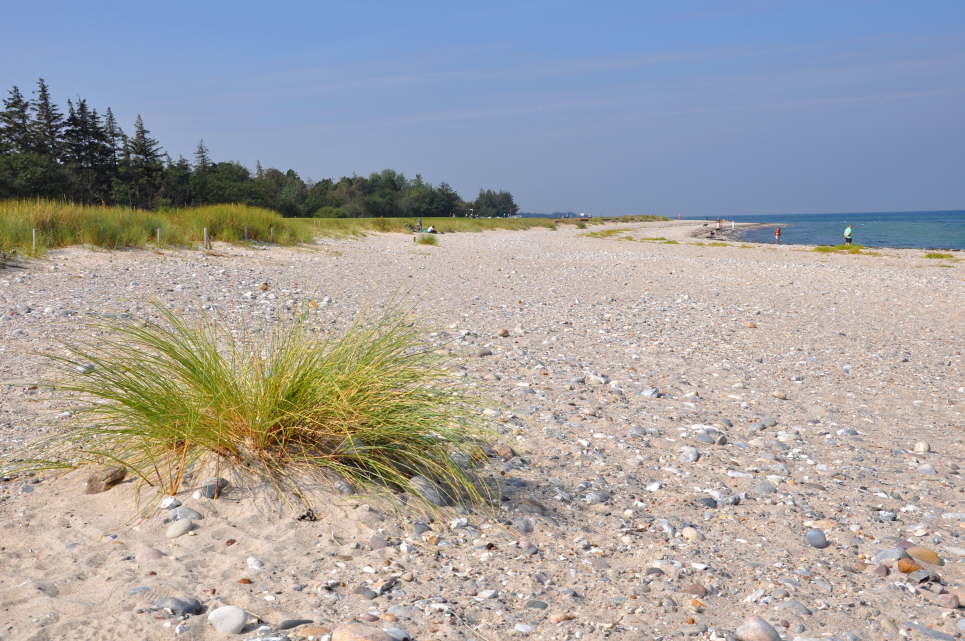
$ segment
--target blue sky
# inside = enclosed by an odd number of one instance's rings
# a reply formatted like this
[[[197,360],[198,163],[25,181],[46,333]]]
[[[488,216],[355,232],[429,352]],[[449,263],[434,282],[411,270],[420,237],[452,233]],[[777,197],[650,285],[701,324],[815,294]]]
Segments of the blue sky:
[[[294,169],[307,179],[367,173],[389,167],[436,182],[448,181],[466,198],[485,187],[509,189],[526,211],[576,210],[604,214],[649,212],[701,216],[719,214],[965,208],[965,1],[837,1],[497,2],[184,2],[149,3],[90,0],[86,2],[6,3],[4,38],[0,40],[0,85],[32,90],[38,76],[46,78],[58,102],[80,95],[101,110],[111,105],[127,130],[138,113],[171,155],[189,156],[202,136],[215,159]]]

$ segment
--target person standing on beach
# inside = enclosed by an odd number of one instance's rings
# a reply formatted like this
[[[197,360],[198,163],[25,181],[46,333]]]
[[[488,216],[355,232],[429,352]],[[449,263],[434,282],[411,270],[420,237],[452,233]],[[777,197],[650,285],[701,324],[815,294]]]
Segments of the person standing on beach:
[[[853,231],[851,226],[852,225],[848,224],[843,232],[845,244],[850,245],[852,244],[853,235]]]

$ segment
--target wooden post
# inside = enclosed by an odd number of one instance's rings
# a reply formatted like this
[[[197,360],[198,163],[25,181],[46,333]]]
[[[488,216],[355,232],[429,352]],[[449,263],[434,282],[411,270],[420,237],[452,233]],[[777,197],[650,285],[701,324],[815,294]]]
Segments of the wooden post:
[[[206,226],[204,229],[203,227],[203,245],[204,249],[209,249],[210,247],[208,229]]]
[[[32,228],[32,253],[35,257],[37,253],[37,232],[36,228]]]
[[[270,242],[273,242],[273,226],[270,226],[269,230],[270,234]]]
[[[158,226],[158,228],[156,228],[156,249],[160,250],[161,240],[161,230]]]

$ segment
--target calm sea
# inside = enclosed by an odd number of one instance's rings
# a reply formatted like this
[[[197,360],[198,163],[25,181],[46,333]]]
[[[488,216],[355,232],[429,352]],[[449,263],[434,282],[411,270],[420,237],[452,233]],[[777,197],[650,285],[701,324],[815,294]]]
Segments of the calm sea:
[[[965,211],[839,213],[768,215],[742,215],[726,216],[727,220],[769,224],[766,228],[751,229],[741,233],[740,238],[754,242],[773,242],[773,227],[779,225],[782,229],[782,243],[789,244],[831,245],[843,243],[843,230],[849,223],[854,231],[854,243],[872,247],[965,249]]]

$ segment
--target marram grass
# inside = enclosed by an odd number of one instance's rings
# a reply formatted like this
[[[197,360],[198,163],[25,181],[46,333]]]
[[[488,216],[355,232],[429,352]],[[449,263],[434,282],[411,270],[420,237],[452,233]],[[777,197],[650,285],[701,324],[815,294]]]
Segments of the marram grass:
[[[286,498],[297,497],[307,504],[306,484],[342,479],[365,491],[407,492],[425,501],[423,477],[454,501],[484,502],[486,490],[472,472],[470,462],[479,458],[482,434],[474,408],[448,378],[440,360],[421,340],[418,331],[402,314],[390,313],[370,321],[358,321],[338,338],[320,339],[300,320],[284,323],[256,338],[234,338],[224,326],[209,320],[192,325],[160,305],[158,322],[110,321],[94,341],[67,346],[68,356],[51,356],[62,368],[62,377],[51,386],[83,404],[69,433],[37,444],[30,460],[19,462],[18,468],[73,467],[88,464],[122,465],[141,482],[170,495],[197,485],[214,469],[258,484],[269,483]]]
[[[292,244],[311,240],[313,234],[304,225],[284,218],[270,210],[238,204],[212,205],[192,208],[149,211],[114,207],[81,205],[64,202],[38,199],[0,201],[0,251],[17,250],[23,254],[34,253],[34,230],[36,230],[36,254],[49,249],[81,244],[111,249],[155,247],[159,229],[161,247],[188,246],[203,242],[203,228],[208,228],[209,238],[214,241],[238,242],[246,240]]]

